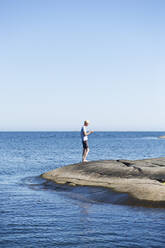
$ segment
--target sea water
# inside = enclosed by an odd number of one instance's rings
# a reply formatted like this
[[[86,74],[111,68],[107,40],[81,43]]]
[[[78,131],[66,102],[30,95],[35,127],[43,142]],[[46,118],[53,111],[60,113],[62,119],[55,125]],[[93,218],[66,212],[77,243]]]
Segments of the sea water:
[[[81,161],[82,146],[79,132],[0,132],[0,247],[12,248],[25,247],[38,247],[95,248],[128,247],[132,248],[141,247],[148,248],[152,247],[159,248],[165,248],[165,209],[157,208],[151,208],[113,204],[112,199],[113,195],[108,189],[97,187],[72,187],[65,185],[59,185],[40,178],[40,174],[68,164],[77,163]],[[165,133],[157,132],[95,132],[89,138],[90,152],[88,158],[89,160],[112,159],[141,159],[148,158],[165,157],[165,140],[157,137]]]

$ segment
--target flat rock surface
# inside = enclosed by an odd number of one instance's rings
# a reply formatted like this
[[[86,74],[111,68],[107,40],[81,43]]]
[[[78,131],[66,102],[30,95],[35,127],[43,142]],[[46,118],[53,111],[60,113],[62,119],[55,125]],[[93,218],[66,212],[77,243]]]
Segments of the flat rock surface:
[[[159,136],[159,138],[165,139],[165,136]]]
[[[112,160],[90,161],[92,162],[74,164],[62,167],[46,173],[42,174],[41,176],[46,179],[51,180],[57,183],[63,184],[67,183],[71,185],[96,186],[108,187],[118,192],[127,193],[132,197],[138,200],[144,201],[148,201],[164,203],[164,207],[165,205],[165,158],[156,158],[152,159],[138,160],[133,161],[127,160]]]

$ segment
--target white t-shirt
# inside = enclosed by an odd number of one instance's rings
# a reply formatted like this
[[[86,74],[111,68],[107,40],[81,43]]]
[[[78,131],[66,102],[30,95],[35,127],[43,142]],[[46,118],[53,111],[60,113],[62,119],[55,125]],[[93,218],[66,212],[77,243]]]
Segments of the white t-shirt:
[[[87,141],[88,140],[88,136],[84,135],[84,132],[86,132],[86,127],[84,125],[81,129],[81,137],[82,141]]]

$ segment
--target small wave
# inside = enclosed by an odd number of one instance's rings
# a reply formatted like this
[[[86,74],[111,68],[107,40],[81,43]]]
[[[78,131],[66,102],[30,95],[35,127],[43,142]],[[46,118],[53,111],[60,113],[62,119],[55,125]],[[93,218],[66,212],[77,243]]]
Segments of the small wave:
[[[63,191],[68,190],[68,189],[67,185],[63,185],[57,184],[51,181],[49,181],[39,176],[35,176],[37,177],[26,177],[22,179],[20,184],[23,186],[29,187],[30,188],[34,190],[48,190]]]
[[[143,137],[140,139],[151,140],[157,140],[159,138],[157,137]]]
[[[41,136],[38,138],[43,139],[55,138],[57,136],[55,135],[51,135],[47,136]]]

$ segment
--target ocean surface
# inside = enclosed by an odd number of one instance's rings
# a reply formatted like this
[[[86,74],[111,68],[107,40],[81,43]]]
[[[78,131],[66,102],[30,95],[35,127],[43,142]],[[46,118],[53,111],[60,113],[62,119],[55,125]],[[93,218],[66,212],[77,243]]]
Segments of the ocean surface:
[[[81,162],[82,147],[79,132],[0,132],[0,248],[11,248],[23,247],[28,248],[38,247],[93,248],[113,248],[117,247],[144,248],[165,248],[165,209],[157,208],[151,208],[114,204],[115,194],[108,189],[96,187],[73,187],[65,185],[58,185],[40,178],[40,175],[45,172],[68,164]],[[138,159],[162,157],[165,156],[165,139],[160,139],[157,137],[165,133],[157,132],[95,132],[89,138],[90,152],[87,160],[114,159]]]

